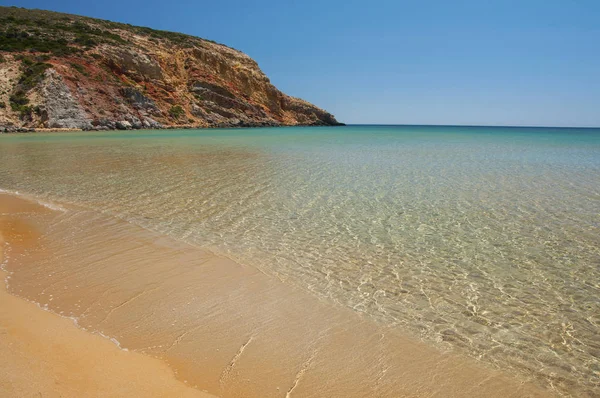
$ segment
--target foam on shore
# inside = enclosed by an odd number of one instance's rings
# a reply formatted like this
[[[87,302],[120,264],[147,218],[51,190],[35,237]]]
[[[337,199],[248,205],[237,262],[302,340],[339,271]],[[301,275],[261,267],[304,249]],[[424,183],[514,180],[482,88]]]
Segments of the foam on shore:
[[[63,212],[68,211],[64,207],[52,202],[40,199],[31,195],[25,194],[18,191],[13,191],[0,188],[0,194],[5,194],[11,196],[17,196],[24,199],[28,201],[34,202],[46,208],[51,210]]]

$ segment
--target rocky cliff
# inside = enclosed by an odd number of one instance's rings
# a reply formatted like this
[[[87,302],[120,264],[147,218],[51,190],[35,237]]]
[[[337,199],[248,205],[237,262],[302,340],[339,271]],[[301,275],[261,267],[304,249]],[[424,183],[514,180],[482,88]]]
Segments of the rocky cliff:
[[[183,127],[208,127],[306,125],[339,125],[333,115],[303,100],[286,95],[277,89],[249,56],[235,49],[207,40],[186,35],[54,12],[0,6],[0,131],[30,128],[72,128],[90,130]]]

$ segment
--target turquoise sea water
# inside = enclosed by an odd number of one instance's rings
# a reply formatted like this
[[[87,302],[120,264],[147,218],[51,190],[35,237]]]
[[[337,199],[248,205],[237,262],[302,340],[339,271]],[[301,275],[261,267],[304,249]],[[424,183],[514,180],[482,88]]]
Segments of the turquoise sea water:
[[[32,134],[0,136],[0,189],[28,193],[39,197],[86,206],[226,255],[323,298],[354,309],[379,322],[393,325],[444,349],[453,349],[504,369],[534,376],[549,386],[576,396],[600,396],[600,129],[401,126],[352,126],[335,128],[293,128]]]

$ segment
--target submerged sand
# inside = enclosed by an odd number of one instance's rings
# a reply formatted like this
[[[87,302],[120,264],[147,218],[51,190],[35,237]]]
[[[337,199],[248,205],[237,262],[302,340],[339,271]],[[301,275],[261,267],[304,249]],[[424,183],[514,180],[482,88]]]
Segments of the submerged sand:
[[[172,370],[162,361],[138,353],[124,351],[105,338],[81,330],[70,320],[47,311],[43,311],[36,305],[7,293],[5,283],[0,283],[0,397],[123,397],[211,397],[211,395],[189,387],[176,379]],[[40,234],[20,217],[24,214],[41,211],[40,207],[24,200],[0,194],[0,259],[6,238],[14,253],[36,244]],[[8,273],[1,271],[0,277],[3,281]]]
[[[46,396],[194,396],[202,390],[224,397],[540,397],[552,394],[517,376],[485,367],[478,362],[431,347],[388,326],[381,325],[343,308],[320,300],[250,268],[189,245],[88,210],[72,208],[60,213],[21,198],[0,194],[0,219],[9,250],[4,267],[10,274],[9,291],[63,316],[75,318],[81,328],[110,337],[113,341],[78,329],[72,321],[41,310],[34,305],[0,291],[0,355],[5,359],[0,368],[0,396],[35,396],[38,390]],[[198,389],[194,391],[175,379],[181,380]],[[130,351],[121,351],[115,343]]]

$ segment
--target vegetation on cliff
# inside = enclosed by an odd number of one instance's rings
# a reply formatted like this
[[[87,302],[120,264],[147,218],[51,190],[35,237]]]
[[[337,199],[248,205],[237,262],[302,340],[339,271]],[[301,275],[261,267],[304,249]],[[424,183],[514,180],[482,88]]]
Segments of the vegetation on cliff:
[[[120,128],[156,128],[185,125],[199,127],[228,126],[327,125],[339,124],[332,115],[305,101],[285,95],[272,85],[253,59],[237,50],[211,41],[187,35],[55,12],[0,6],[0,127],[109,129]]]

